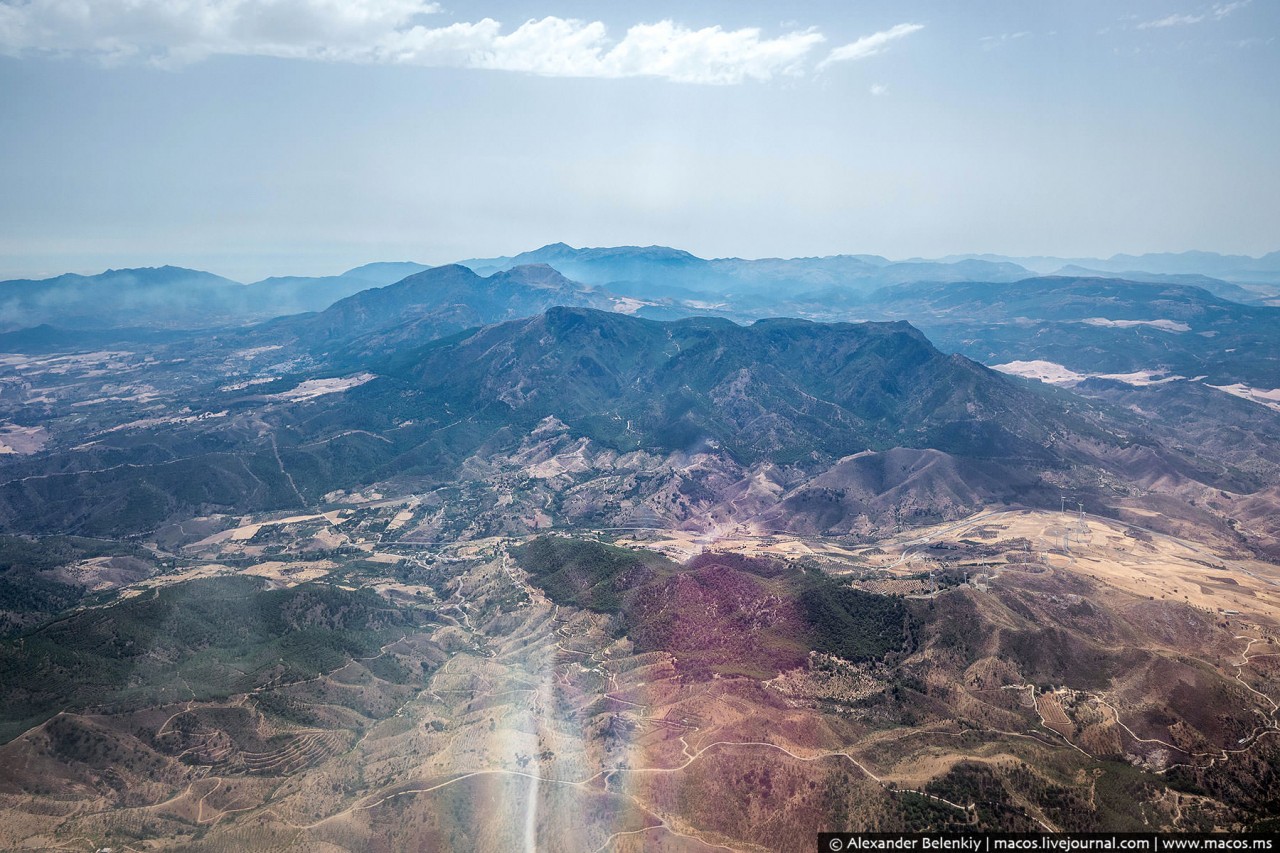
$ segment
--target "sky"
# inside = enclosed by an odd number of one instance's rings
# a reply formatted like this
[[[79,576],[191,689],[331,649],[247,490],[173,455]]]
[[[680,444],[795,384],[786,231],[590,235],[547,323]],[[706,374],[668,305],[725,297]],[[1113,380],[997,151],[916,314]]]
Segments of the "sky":
[[[244,282],[282,274],[323,275],[375,260],[447,261],[515,253],[560,240],[575,246],[670,244],[708,258],[872,253],[898,259],[975,252],[1076,257],[1193,249],[1259,255],[1280,247],[1280,1],[1074,0],[1070,2],[865,0],[652,2],[329,0],[0,0],[0,279],[166,264],[206,269]]]

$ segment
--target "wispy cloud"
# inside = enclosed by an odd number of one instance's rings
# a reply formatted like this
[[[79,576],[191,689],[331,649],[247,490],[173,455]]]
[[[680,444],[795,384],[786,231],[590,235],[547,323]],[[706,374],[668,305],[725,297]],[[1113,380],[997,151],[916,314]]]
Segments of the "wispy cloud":
[[[727,84],[801,74],[810,51],[826,40],[820,32],[807,28],[768,38],[757,28],[726,30],[718,26],[691,29],[668,20],[631,26],[619,40],[611,39],[605,23],[553,17],[529,20],[508,31],[495,19],[434,25],[429,19],[440,14],[439,4],[423,0],[81,0],[33,0],[20,4],[0,3],[0,53],[15,55],[35,53],[91,56],[108,62],[145,61],[160,65],[180,65],[219,55],[266,56],[323,61],[496,69],[550,76],[614,78],[648,76],[686,83]]]
[[[1251,0],[1231,0],[1231,2],[1216,3],[1206,11],[1200,14],[1176,13],[1160,18],[1139,23],[1136,28],[1142,30],[1157,29],[1198,24],[1207,20],[1221,20],[1250,4]]]
[[[1001,46],[1009,42],[1019,40],[1027,37],[1032,34],[1027,31],[1020,31],[1011,33],[1002,33],[998,35],[983,36],[979,40],[984,50],[991,50]]]
[[[1137,25],[1137,29],[1142,30],[1192,25],[1201,22],[1206,18],[1202,15],[1178,14],[1172,14],[1162,18],[1144,22]]]
[[[876,83],[869,86],[869,91],[871,95],[878,97],[886,95],[888,91],[888,85]]]
[[[1221,3],[1215,4],[1212,10],[1212,14],[1214,18],[1219,20],[1248,5],[1252,0],[1234,0],[1233,2]]]
[[[835,48],[818,66],[822,68],[834,63],[864,59],[884,52],[890,43],[923,29],[925,25],[913,23],[903,23],[886,30],[863,37],[851,43]]]

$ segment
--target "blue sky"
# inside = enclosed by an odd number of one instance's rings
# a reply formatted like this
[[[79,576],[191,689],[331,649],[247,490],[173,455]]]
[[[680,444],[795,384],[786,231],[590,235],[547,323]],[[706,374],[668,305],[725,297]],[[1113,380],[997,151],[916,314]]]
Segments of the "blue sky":
[[[576,245],[669,244],[706,256],[787,256],[866,252],[902,257],[978,252],[1080,256],[1195,248],[1257,255],[1280,248],[1280,3],[1273,2],[808,2],[782,4],[732,0],[698,3],[509,2],[437,4],[415,0],[0,0],[0,278],[174,262],[246,280],[282,273],[324,274],[378,258],[432,263],[519,251],[557,240]]]

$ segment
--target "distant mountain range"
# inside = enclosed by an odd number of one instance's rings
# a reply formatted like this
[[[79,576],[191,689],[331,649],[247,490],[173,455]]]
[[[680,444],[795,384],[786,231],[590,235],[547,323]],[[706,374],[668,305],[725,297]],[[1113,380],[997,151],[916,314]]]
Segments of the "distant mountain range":
[[[1133,256],[1120,254],[1108,259],[966,255],[893,261],[877,255],[841,255],[813,258],[747,260],[737,258],[703,259],[681,250],[658,246],[640,247],[574,248],[560,242],[514,256],[460,261],[483,275],[525,263],[548,263],[573,279],[634,294],[618,284],[668,288],[662,291],[642,291],[657,295],[679,295],[679,291],[749,294],[781,285],[793,292],[833,287],[862,291],[899,283],[968,281],[1009,282],[1044,274],[1077,275],[1194,284],[1222,296],[1239,300],[1258,298],[1259,291],[1236,286],[1233,282],[1280,286],[1280,251],[1258,258],[1203,252]]]
[[[1058,273],[1066,267],[1073,266],[1121,276],[1137,271],[1150,274],[1175,275],[1200,275],[1232,282],[1280,284],[1280,251],[1271,252],[1258,258],[1241,255],[1225,255],[1214,252],[1188,251],[1180,253],[1117,254],[1105,259],[1095,258],[1066,258],[1047,256],[1027,256],[1021,257],[986,254],[966,254],[943,257],[940,261],[981,260],[992,262],[1011,262],[1043,274]]]
[[[170,266],[114,270],[91,276],[68,274],[45,280],[17,280],[0,282],[0,332],[49,325],[64,329],[86,330],[120,328],[185,329],[239,324],[324,308],[336,300],[359,291],[388,284],[428,267],[413,263],[378,263],[352,269],[336,277],[276,277],[246,285],[206,272]]]
[[[868,319],[908,319],[919,325],[938,345],[990,364],[1039,359],[1062,365],[1082,373],[1124,374],[1147,371],[1158,376],[1201,377],[1212,384],[1227,385],[1238,382],[1270,389],[1280,376],[1280,307],[1245,305],[1218,297],[1198,287],[1082,277],[1039,277],[1012,284],[986,283],[918,284],[880,290],[858,307]]]
[[[892,261],[876,255],[841,255],[815,258],[703,259],[681,250],[661,246],[639,247],[577,248],[558,243],[513,256],[466,260],[459,263],[484,278],[523,266],[547,265],[573,283],[607,291],[619,310],[639,310],[619,297],[678,307],[678,312],[698,311],[733,316],[767,316],[798,294],[831,292],[840,300],[855,299],[885,287],[923,282],[943,284],[965,282],[1012,283],[1047,273],[1196,286],[1236,302],[1263,302],[1280,298],[1280,252],[1257,259],[1197,252],[1174,255],[1115,256],[1109,259],[1015,258],[992,255],[970,255],[931,260]],[[206,272],[175,267],[111,270],[92,276],[68,274],[51,279],[0,281],[0,334],[46,325],[63,330],[166,330],[239,326],[272,318],[317,311],[362,291],[391,285],[430,268],[414,262],[379,262],[358,267],[332,277],[283,276],[244,285]],[[605,306],[604,302],[574,298],[566,304]],[[493,311],[481,311],[476,322],[493,322]]]
[[[970,259],[945,263],[929,262],[895,263],[879,256],[857,255],[786,259],[701,259],[685,251],[658,246],[574,249],[560,242],[514,256],[461,261],[482,275],[524,264],[537,263],[549,264],[570,278],[632,295],[683,296],[693,293],[724,295],[758,295],[782,287],[794,291],[836,286],[864,291],[885,285],[913,281],[1012,281],[1031,275],[1030,271],[1014,264]]]
[[[1054,277],[1087,278],[1096,278],[1147,283],[1186,285],[1201,288],[1217,296],[1239,302],[1256,302],[1264,291],[1252,290],[1245,287],[1198,273],[1180,273],[1176,274],[1154,273],[1137,270],[1110,272],[1084,267],[1074,264],[1069,264],[1051,272]]]
[[[1200,379],[1256,406],[1280,406],[1272,399],[1280,369],[1280,311],[1241,286],[1191,273],[1130,273],[1126,280],[1083,269],[1070,276],[1035,276],[1019,265],[983,258],[897,263],[869,255],[783,260],[704,259],[666,247],[581,249],[555,244],[521,255],[428,268],[411,262],[369,264],[332,277],[273,279],[245,286],[207,273],[174,267],[111,271],[92,277],[68,275],[49,280],[0,283],[0,352],[46,352],[179,345],[187,329],[209,329],[202,346],[181,354],[214,367],[240,350],[273,351],[285,370],[355,368],[368,358],[490,324],[533,316],[557,306],[599,309],[653,319],[716,316],[742,323],[773,317],[794,317],[824,322],[908,320],[942,348],[993,366],[1009,365],[1029,376],[1047,370],[1073,381],[1129,375],[1128,384]],[[1191,264],[1220,257],[1192,252],[1176,258]]]
[[[177,328],[227,321],[243,312],[250,303],[250,294],[243,286],[210,273],[176,267],[109,270],[93,277],[68,274],[42,281],[20,280],[0,283],[0,330],[8,331],[54,323],[61,328],[78,329],[143,326]]]
[[[421,342],[479,326],[539,314],[554,306],[589,307],[629,313],[654,306],[571,281],[546,264],[527,264],[482,277],[463,265],[449,265],[426,269],[387,286],[365,290],[337,301],[320,313],[282,318],[261,328],[264,335],[272,340],[293,340],[314,352],[330,356],[340,351],[377,352],[407,341]]]

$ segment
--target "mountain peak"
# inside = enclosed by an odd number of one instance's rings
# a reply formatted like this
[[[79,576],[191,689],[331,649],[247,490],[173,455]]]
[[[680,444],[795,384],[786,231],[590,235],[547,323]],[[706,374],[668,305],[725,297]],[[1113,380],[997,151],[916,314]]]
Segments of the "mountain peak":
[[[130,277],[143,281],[160,280],[167,280],[175,277],[188,278],[197,278],[222,281],[231,281],[222,277],[210,272],[166,264],[158,267],[147,267],[108,269],[97,275],[80,277],[86,279],[102,281],[113,278]]]
[[[537,249],[520,253],[509,260],[515,265],[519,265],[557,260],[573,259],[585,250],[577,249],[561,241],[543,246]]]
[[[392,284],[408,276],[427,270],[430,266],[410,261],[391,261],[389,262],[374,262],[355,267],[346,271],[340,275],[345,278],[352,278],[378,285]]]
[[[516,266],[508,270],[496,273],[487,278],[494,283],[508,281],[533,287],[548,289],[581,289],[577,283],[566,277],[559,271],[547,263],[530,263]]]

